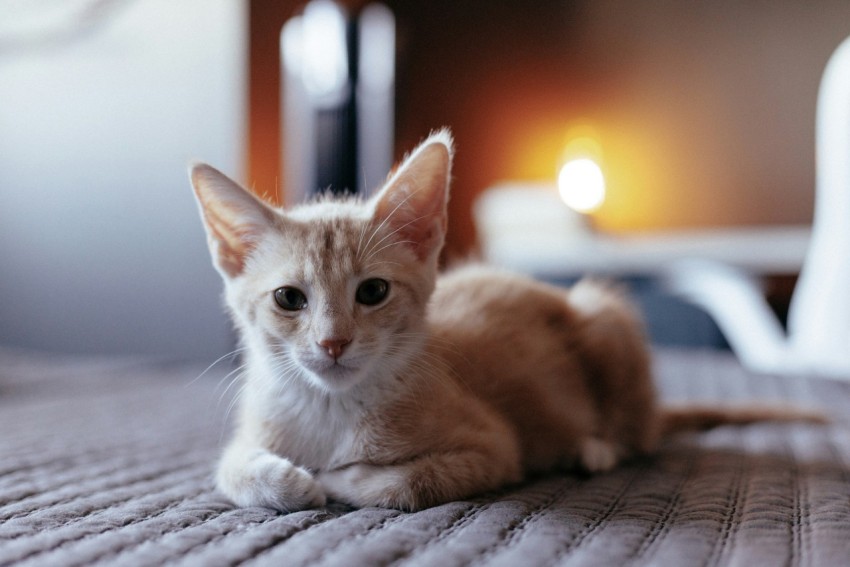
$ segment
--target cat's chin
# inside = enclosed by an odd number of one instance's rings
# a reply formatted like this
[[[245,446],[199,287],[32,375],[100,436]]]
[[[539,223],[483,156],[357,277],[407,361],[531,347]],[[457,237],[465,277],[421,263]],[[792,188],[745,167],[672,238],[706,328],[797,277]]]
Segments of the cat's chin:
[[[318,386],[324,390],[335,392],[343,392],[348,390],[363,381],[365,373],[359,368],[350,367],[342,364],[333,364],[322,368],[307,368],[310,379]]]

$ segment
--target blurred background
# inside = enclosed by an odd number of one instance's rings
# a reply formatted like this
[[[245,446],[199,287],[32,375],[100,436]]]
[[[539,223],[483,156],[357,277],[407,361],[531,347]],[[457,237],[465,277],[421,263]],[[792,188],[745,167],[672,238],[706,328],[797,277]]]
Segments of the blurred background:
[[[604,176],[604,199],[576,222],[555,219],[549,241],[578,243],[591,232],[624,244],[650,234],[652,251],[706,242],[690,237],[703,231],[733,239],[746,228],[749,265],[758,268],[779,311],[792,290],[813,212],[815,173],[815,109],[820,78],[829,55],[850,32],[850,3],[843,0],[716,1],[524,0],[461,2],[450,0],[384,0],[374,20],[364,16],[371,2],[338,2],[348,35],[344,47],[357,53],[344,72],[346,88],[368,88],[370,69],[391,63],[391,77],[379,84],[392,96],[368,107],[379,95],[358,91],[357,104],[345,108],[315,103],[316,119],[305,127],[292,110],[311,90],[294,84],[296,72],[282,60],[281,29],[295,18],[302,18],[304,38],[310,23],[304,2],[260,0],[0,0],[0,345],[68,352],[157,354],[212,360],[234,348],[234,338],[222,309],[219,278],[212,269],[185,169],[192,158],[210,162],[274,203],[291,202],[310,187],[337,184],[302,172],[299,158],[351,160],[361,191],[374,184],[374,165],[396,161],[434,128],[451,126],[457,142],[447,259],[488,252],[481,225],[499,216],[507,200],[482,210],[479,198],[496,186],[548,191],[575,146],[595,156]],[[645,303],[658,343],[690,333],[691,340],[724,343],[697,313],[651,294]],[[602,271],[642,283],[667,256],[655,254],[651,263],[630,262],[628,245]],[[543,256],[525,270],[547,274],[552,281],[571,281],[583,265]],[[791,226],[787,255],[760,263],[777,251],[757,230]],[[324,150],[321,143],[333,134],[351,145]],[[357,49],[377,49],[369,58]]]

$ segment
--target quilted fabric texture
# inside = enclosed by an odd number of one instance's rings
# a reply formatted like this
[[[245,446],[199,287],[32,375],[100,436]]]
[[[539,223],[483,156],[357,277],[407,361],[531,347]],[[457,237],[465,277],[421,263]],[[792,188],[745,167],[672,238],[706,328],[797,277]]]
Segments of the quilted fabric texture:
[[[213,490],[210,471],[227,434],[227,368],[198,377],[203,367],[128,359],[79,359],[0,350],[0,565],[441,565],[746,565],[849,565],[850,557],[850,383],[801,378],[786,379],[748,374],[731,357],[710,352],[661,352],[656,355],[657,372],[664,399],[732,403],[756,399],[820,406],[837,419],[831,426],[761,424],[738,428],[727,427],[670,440],[656,457],[629,463],[611,473],[593,477],[554,474],[494,493],[413,513],[381,509],[352,510],[340,505],[285,515],[261,508],[234,509]]]

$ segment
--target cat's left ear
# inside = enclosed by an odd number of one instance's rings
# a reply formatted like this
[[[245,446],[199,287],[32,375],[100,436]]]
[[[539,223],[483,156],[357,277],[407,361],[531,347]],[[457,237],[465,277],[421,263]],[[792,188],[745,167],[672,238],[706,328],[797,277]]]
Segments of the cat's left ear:
[[[247,259],[256,246],[262,234],[273,225],[275,213],[251,193],[213,167],[199,162],[190,168],[190,176],[201,211],[201,215],[207,232],[208,242],[214,265],[224,278],[233,278],[242,273]]]
[[[377,227],[384,226],[395,232],[398,239],[409,245],[420,260],[435,259],[443,245],[447,224],[447,208],[453,149],[453,142],[450,132],[445,129],[434,133],[418,146],[401,164],[377,196],[373,224]]]

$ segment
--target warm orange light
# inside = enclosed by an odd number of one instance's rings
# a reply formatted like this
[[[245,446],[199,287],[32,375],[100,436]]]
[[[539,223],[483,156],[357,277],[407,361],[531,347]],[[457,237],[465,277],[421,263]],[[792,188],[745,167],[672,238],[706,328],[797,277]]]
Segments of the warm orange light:
[[[611,233],[621,233],[669,227],[671,212],[680,211],[691,205],[682,202],[684,192],[675,190],[686,182],[674,176],[676,169],[670,161],[679,149],[658,130],[659,125],[642,117],[600,113],[574,126],[561,117],[542,115],[540,119],[529,118],[527,123],[515,126],[515,131],[504,132],[503,138],[511,140],[502,162],[504,170],[499,172],[502,178],[523,179],[554,183],[563,165],[575,159],[588,158],[597,163],[604,175],[604,200],[599,208],[592,212],[594,229]]]
[[[597,210],[603,203],[605,196],[605,178],[600,166],[591,158],[583,157],[570,160],[563,165],[558,175],[558,187],[561,198],[568,206],[578,212],[586,214]]]

